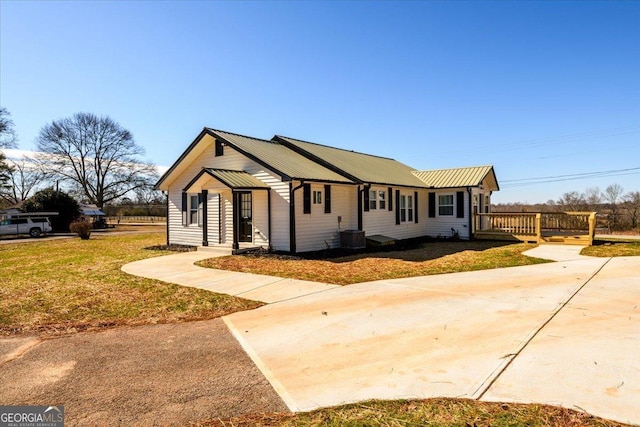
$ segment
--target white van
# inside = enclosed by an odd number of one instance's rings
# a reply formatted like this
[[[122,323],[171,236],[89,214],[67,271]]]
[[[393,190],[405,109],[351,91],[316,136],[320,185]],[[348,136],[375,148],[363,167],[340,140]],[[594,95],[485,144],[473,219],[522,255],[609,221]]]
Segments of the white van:
[[[47,217],[15,217],[0,221],[0,235],[10,235],[29,234],[30,236],[35,238],[52,231],[51,223]]]

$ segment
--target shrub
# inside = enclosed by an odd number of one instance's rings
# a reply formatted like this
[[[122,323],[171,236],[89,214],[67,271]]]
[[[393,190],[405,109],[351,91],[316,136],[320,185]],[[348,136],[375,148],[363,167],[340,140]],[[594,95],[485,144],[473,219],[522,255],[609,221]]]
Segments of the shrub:
[[[82,240],[89,240],[92,229],[92,224],[87,221],[75,221],[70,224],[70,231],[79,235]]]
[[[58,232],[69,231],[69,224],[80,216],[81,211],[78,202],[67,194],[61,191],[57,191],[52,188],[48,188],[40,191],[30,198],[25,201],[23,207],[25,212],[58,212],[58,215],[49,217],[54,232]]]

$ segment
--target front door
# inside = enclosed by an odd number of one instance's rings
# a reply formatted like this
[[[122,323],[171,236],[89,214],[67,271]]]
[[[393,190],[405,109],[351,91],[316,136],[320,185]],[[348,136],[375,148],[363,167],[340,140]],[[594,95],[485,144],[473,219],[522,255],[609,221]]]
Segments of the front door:
[[[239,204],[237,223],[238,225],[238,242],[252,242],[253,233],[252,226],[252,192],[239,192],[237,200]]]

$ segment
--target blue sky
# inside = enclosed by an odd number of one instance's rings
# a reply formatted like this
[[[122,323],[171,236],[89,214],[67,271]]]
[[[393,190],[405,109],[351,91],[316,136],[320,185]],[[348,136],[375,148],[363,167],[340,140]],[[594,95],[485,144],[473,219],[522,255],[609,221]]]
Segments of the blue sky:
[[[618,183],[628,191],[640,191],[640,2],[237,2],[105,1],[73,2],[0,0],[0,104],[11,112],[22,149],[34,149],[33,141],[42,125],[81,111],[108,115],[133,132],[137,143],[145,147],[147,160],[169,167],[204,126],[268,139],[277,134],[393,158],[419,169],[428,169],[493,164],[502,188],[494,197],[494,202],[542,202],[560,197],[564,192]],[[537,177],[553,177],[535,185],[513,186]]]

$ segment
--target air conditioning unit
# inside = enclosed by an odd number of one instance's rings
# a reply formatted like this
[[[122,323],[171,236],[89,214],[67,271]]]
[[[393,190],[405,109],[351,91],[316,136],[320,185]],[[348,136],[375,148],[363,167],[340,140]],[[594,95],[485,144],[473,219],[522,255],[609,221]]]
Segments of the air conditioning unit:
[[[340,244],[341,248],[356,249],[366,248],[365,231],[357,230],[346,230],[340,232]]]

